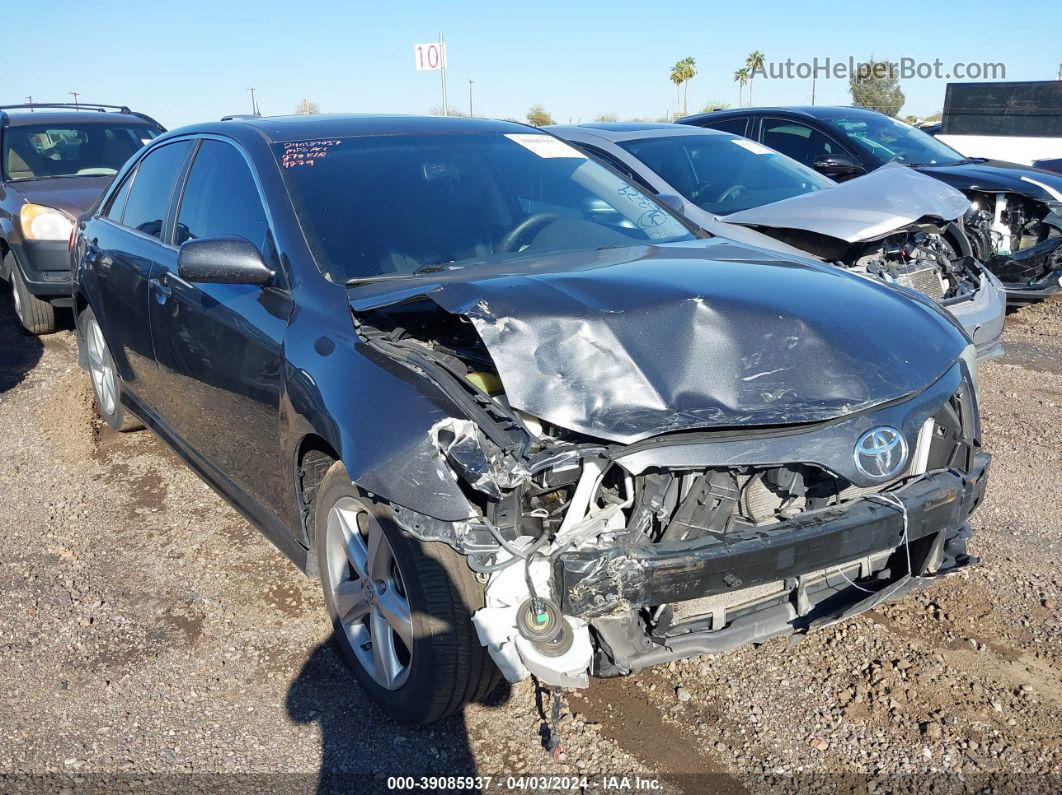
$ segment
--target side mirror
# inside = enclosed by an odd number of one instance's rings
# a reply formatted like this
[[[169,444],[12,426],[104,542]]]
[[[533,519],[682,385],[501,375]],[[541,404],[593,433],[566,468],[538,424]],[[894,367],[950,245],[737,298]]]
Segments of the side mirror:
[[[685,202],[681,197],[675,194],[666,193],[656,194],[656,199],[677,214],[683,214],[685,207]]]
[[[265,285],[272,281],[274,273],[266,264],[259,250],[246,239],[239,237],[216,237],[189,240],[180,247],[177,261],[179,277],[189,282],[232,284],[250,284]]]
[[[845,178],[857,176],[862,174],[866,171],[849,156],[840,154],[822,156],[814,161],[813,168],[820,173],[828,177],[837,178],[841,177]]]

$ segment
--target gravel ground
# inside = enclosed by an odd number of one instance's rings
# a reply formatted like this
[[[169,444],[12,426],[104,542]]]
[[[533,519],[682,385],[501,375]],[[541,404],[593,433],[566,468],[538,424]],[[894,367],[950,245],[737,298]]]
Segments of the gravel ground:
[[[306,578],[147,432],[120,435],[94,421],[88,379],[76,366],[73,334],[68,330],[35,341],[17,331],[6,290],[0,301],[0,692],[0,789],[141,784],[156,789],[309,789],[380,790],[391,775],[492,774],[495,788],[507,775],[579,774],[597,791],[647,780],[662,790],[751,792],[821,788],[857,791],[1058,790],[1062,784],[1062,631],[1057,604],[1062,597],[1062,427],[1062,301],[1027,307],[1008,318],[1007,356],[981,370],[986,443],[995,456],[988,499],[976,515],[973,550],[984,562],[923,592],[792,644],[783,640],[594,684],[569,698],[563,721],[564,758],[552,762],[541,746],[543,705],[529,684],[501,688],[485,703],[426,730],[397,729],[363,697],[332,647],[318,584]]]

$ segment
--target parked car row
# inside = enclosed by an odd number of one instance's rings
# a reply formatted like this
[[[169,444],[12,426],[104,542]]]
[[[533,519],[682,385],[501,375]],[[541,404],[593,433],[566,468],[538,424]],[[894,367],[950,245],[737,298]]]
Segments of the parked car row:
[[[368,695],[400,722],[428,723],[487,693],[500,675],[568,688],[673,660],[814,629],[879,605],[971,564],[968,518],[983,498],[991,458],[981,447],[977,386],[978,360],[998,351],[999,287],[969,242],[967,198],[909,169],[890,168],[838,185],[758,141],[683,127],[537,129],[502,121],[392,116],[231,118],[147,135],[89,207],[69,224],[69,301],[75,314],[80,363],[89,371],[101,417],[122,432],[147,425],[303,570],[319,576],[339,647]],[[29,139],[41,173],[55,166],[49,134]],[[10,113],[0,146],[25,120]],[[23,224],[17,198],[5,218]]]
[[[980,264],[961,225],[970,203],[959,191],[907,168],[889,167],[857,180],[838,183],[791,158],[739,135],[678,125],[626,123],[552,127],[552,132],[607,163],[657,196],[673,197],[676,210],[709,232],[760,247],[834,263],[856,273],[915,290],[942,304],[960,321],[977,346],[981,359],[1000,354],[1006,295],[998,279]]]
[[[1011,303],[1020,304],[1062,291],[1062,175],[1030,166],[963,155],[923,131],[879,113],[857,108],[814,107],[794,108],[748,108],[700,114],[681,120],[684,124],[707,127],[742,135],[772,148],[837,179],[849,179],[897,163],[941,181],[961,191],[972,204],[962,221],[975,256],[1001,279]]]

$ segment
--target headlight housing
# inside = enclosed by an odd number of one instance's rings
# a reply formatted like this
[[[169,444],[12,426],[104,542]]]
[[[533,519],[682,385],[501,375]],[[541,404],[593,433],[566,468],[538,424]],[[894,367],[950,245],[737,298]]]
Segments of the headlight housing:
[[[58,209],[26,202],[20,209],[20,221],[23,237],[27,240],[69,240],[74,224],[74,220]]]

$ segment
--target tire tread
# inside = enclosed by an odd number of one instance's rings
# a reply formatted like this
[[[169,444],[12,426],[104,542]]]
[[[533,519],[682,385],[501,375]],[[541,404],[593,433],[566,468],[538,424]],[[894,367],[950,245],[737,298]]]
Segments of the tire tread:
[[[54,332],[57,328],[54,307],[49,303],[38,298],[30,293],[17,266],[11,260],[13,255],[8,253],[5,258],[12,289],[18,292],[22,316],[20,319],[23,326],[28,333],[35,335],[42,335]]]

